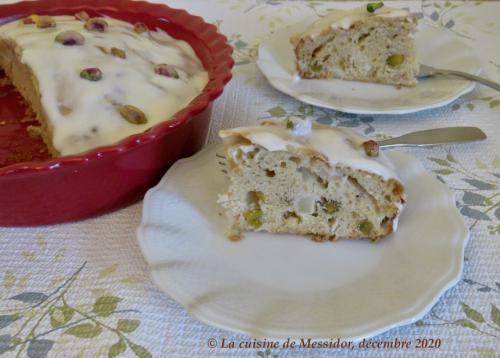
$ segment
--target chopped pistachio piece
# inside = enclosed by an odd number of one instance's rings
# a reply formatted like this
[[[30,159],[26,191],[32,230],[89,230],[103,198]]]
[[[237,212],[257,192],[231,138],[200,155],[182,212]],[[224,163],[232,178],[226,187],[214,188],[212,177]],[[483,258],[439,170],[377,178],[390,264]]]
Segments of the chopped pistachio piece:
[[[101,52],[105,54],[109,54],[108,50],[104,47],[102,46],[96,46],[96,48],[98,48]]]
[[[124,105],[120,107],[119,112],[122,117],[130,123],[135,124],[143,124],[147,123],[147,119],[144,113],[139,109],[138,108],[131,105]]]
[[[265,200],[265,195],[260,191],[249,191],[247,195],[247,203],[258,208],[262,202],[263,203]]]
[[[108,24],[104,19],[100,18],[90,18],[85,22],[84,27],[89,31],[104,32],[107,30]]]
[[[368,220],[363,220],[359,225],[359,230],[365,235],[369,235],[373,229],[373,224]]]
[[[39,28],[48,28],[57,26],[55,21],[52,17],[48,16],[39,16],[36,21],[36,26]]]
[[[340,207],[340,203],[334,200],[325,200],[327,199],[323,200],[321,204],[324,212],[325,212],[328,214],[333,214],[338,211],[338,210]]]
[[[285,123],[286,123],[286,128],[288,129],[292,129],[294,128],[294,124],[292,120],[288,119],[287,119]]]
[[[376,10],[383,7],[384,6],[383,2],[377,2],[375,3],[368,3],[367,6],[367,11],[371,13],[375,12],[375,10]]]
[[[249,224],[255,228],[258,228],[262,226],[261,217],[263,212],[259,209],[253,209],[255,210],[251,210],[247,211],[243,214],[246,221]]]
[[[83,69],[80,73],[80,77],[91,81],[99,81],[102,77],[102,71],[98,68],[85,68],[87,69]]]
[[[336,202],[327,202],[324,207],[324,209],[328,214],[332,214],[334,213],[338,210]]]
[[[85,40],[84,36],[77,32],[76,31],[68,30],[69,31],[64,31],[57,34],[55,38],[55,41],[65,46],[79,46],[84,44]]]
[[[387,62],[388,65],[392,67],[397,67],[401,65],[404,61],[405,59],[404,55],[400,54],[396,54],[388,57],[386,62]]]
[[[255,148],[255,149],[247,153],[248,160],[249,159],[254,159],[256,154],[258,153],[258,148]]]
[[[283,216],[286,219],[292,218],[297,220],[297,223],[301,224],[300,223],[302,222],[302,218],[294,211],[286,211]]]
[[[148,30],[147,26],[143,23],[142,22],[138,22],[134,24],[134,30],[135,32],[141,34],[139,33],[143,33],[147,31],[149,31]]]
[[[367,156],[373,157],[377,157],[379,154],[379,146],[377,142],[372,140],[368,140],[370,141],[365,141],[362,145],[364,149]]]
[[[112,47],[110,51],[110,52],[113,56],[118,57],[124,59],[126,58],[126,52],[124,50],[114,47]]]
[[[319,176],[317,176],[316,179],[319,184],[324,188],[327,188],[328,186],[328,181],[324,179]]]
[[[179,78],[179,74],[175,67],[171,65],[167,64],[158,64],[154,66],[154,72],[157,74],[167,77],[175,78],[177,79]]]
[[[311,71],[316,72],[320,72],[322,69],[322,65],[316,64],[315,65],[311,65],[310,68]]]
[[[34,14],[24,18],[21,20],[24,25],[31,25],[36,24],[39,18],[39,16]]]
[[[87,21],[90,17],[86,11],[79,11],[81,12],[77,12],[74,16],[75,16],[75,19],[82,21]]]
[[[266,169],[265,170],[266,176],[269,177],[275,177],[276,173],[274,170]]]
[[[255,194],[259,202],[262,203],[265,201],[265,195],[260,191],[256,191]]]

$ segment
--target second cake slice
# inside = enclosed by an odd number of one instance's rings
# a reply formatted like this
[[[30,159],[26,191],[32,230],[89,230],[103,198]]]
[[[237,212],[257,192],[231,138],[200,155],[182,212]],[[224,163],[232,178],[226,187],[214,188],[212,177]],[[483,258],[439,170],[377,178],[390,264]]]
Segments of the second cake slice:
[[[411,35],[416,29],[416,17],[404,10],[386,7],[381,3],[374,3],[347,11],[337,10],[325,16],[314,23],[303,33],[295,35],[290,39],[294,47],[296,59],[296,67],[300,77],[313,79],[334,78],[408,86],[415,86],[419,67],[416,57],[416,51],[415,42]],[[376,5],[381,6],[375,10]]]

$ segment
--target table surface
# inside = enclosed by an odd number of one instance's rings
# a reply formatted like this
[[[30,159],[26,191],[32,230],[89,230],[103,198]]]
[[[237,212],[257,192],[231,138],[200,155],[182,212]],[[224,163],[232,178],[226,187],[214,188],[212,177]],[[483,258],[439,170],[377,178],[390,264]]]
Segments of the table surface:
[[[0,228],[0,352],[6,356],[55,357],[102,357],[122,352],[122,356],[156,357],[235,356],[266,357],[375,356],[396,357],[410,355],[441,357],[499,357],[500,350],[500,94],[481,86],[448,106],[407,115],[352,115],[306,106],[271,88],[255,65],[258,44],[273,32],[312,14],[322,15],[331,8],[353,7],[353,2],[258,0],[172,0],[166,2],[173,7],[182,7],[217,25],[235,48],[234,78],[214,107],[209,141],[216,141],[219,128],[241,125],[270,115],[283,116],[300,113],[329,124],[348,127],[372,137],[399,135],[409,131],[446,126],[472,125],[483,128],[489,139],[479,143],[404,150],[419,158],[426,168],[453,189],[458,207],[471,231],[471,237],[465,252],[465,266],[462,280],[453,288],[447,291],[430,312],[416,323],[393,329],[372,339],[378,341],[410,340],[414,346],[409,349],[312,349],[208,348],[209,338],[239,343],[252,340],[248,337],[208,326],[191,317],[175,302],[152,284],[146,264],[140,253],[135,233],[141,219],[141,203],[98,218],[64,225],[32,228]],[[422,15],[421,21],[443,28],[459,37],[475,49],[482,59],[483,75],[500,82],[500,21],[500,2],[474,1],[461,2],[399,1],[394,6],[408,7]],[[414,349],[417,339],[441,339],[440,349]]]

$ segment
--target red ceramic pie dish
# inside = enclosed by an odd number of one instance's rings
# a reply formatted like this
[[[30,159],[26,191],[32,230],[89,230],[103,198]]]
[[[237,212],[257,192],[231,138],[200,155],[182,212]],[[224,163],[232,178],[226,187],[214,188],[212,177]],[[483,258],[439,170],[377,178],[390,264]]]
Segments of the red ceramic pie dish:
[[[209,126],[211,103],[222,93],[224,85],[230,80],[234,62],[231,56],[232,50],[225,37],[217,32],[216,27],[203,21],[201,17],[191,15],[185,11],[140,1],[120,0],[88,0],[76,3],[69,0],[41,0],[23,2],[7,5],[0,5],[0,24],[34,14],[47,15],[72,15],[80,11],[86,11],[91,16],[107,16],[134,23],[143,21],[150,29],[161,28],[174,37],[188,42],[195,51],[209,74],[209,81],[202,93],[169,120],[161,123],[143,133],[131,136],[114,145],[100,147],[80,155],[46,159],[40,158],[40,143],[33,142],[22,128],[23,124],[0,125],[0,157],[15,146],[18,153],[31,152],[32,161],[8,165],[0,168],[0,226],[28,226],[52,224],[82,219],[123,207],[140,199],[148,188],[157,183],[168,167],[178,159],[192,154],[201,148],[205,142]],[[25,110],[16,96],[0,95],[0,124],[5,124],[12,117],[21,117]]]

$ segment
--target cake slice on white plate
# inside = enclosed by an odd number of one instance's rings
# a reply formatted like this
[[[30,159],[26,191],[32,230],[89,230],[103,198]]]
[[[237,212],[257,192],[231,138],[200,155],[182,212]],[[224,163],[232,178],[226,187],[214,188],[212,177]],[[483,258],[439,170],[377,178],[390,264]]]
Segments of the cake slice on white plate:
[[[266,231],[274,233],[288,233],[310,235],[316,240],[355,239],[367,238],[376,241],[396,230],[398,217],[405,203],[405,190],[391,163],[379,149],[377,143],[348,129],[315,124],[299,118],[290,118],[285,121],[272,121],[253,126],[222,130],[219,135],[223,138],[229,178],[229,189],[219,197],[219,202],[225,209],[230,222],[230,238],[239,239],[244,231]]]
[[[419,67],[416,56],[416,48],[412,33],[416,32],[417,22],[416,16],[405,10],[387,7],[381,2],[366,5],[346,11],[342,10],[335,10],[315,22],[302,33],[292,36],[290,40],[294,47],[296,66],[299,77],[313,79],[341,78],[340,79],[382,83],[400,86],[415,86]]]

